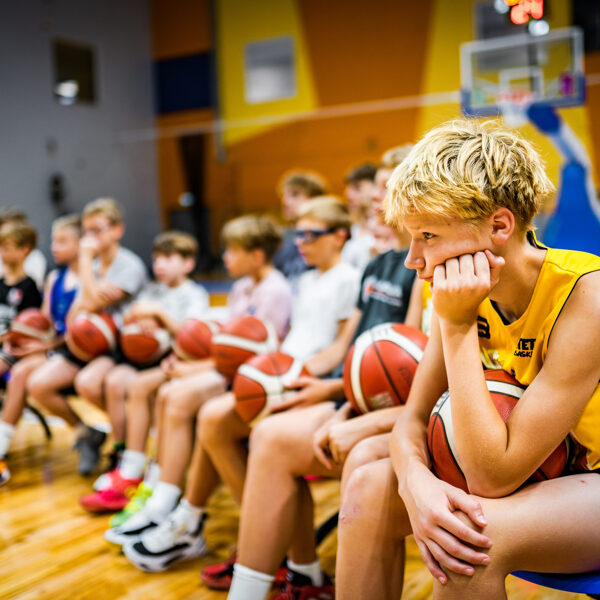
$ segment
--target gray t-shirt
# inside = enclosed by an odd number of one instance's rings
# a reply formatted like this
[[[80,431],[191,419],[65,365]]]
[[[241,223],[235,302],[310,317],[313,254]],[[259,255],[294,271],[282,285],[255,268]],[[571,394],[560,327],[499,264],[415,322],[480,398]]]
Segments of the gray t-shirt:
[[[186,319],[191,318],[199,319],[206,318],[206,314],[209,306],[209,297],[204,287],[188,279],[177,287],[171,288],[160,282],[151,282],[142,290],[135,300],[137,302],[154,302],[159,304],[171,318],[180,323]]]
[[[95,258],[93,264],[94,275],[99,279],[108,281],[115,285],[128,294],[128,296],[106,308],[106,311],[118,319],[127,309],[132,300],[140,291],[146,283],[147,279],[146,267],[140,258],[134,253],[126,248],[120,247],[112,263],[101,278],[99,274],[101,266],[99,258]]]

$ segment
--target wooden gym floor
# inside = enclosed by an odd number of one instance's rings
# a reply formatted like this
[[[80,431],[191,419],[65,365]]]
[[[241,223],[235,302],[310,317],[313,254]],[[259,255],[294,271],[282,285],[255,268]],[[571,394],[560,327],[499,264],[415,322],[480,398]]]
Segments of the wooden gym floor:
[[[235,544],[238,512],[226,489],[220,489],[212,498],[206,533],[211,554],[201,559],[182,564],[165,573],[147,574],[137,570],[105,542],[102,534],[108,525],[108,516],[91,516],[78,505],[77,498],[90,491],[91,481],[81,478],[76,472],[76,454],[71,450],[72,432],[60,424],[52,425],[53,439],[46,443],[41,427],[36,422],[21,422],[14,439],[9,460],[12,476],[8,485],[0,489],[0,599],[109,600],[120,599],[167,600],[183,598],[195,600],[224,600],[227,594],[210,590],[201,585],[198,574],[201,567],[224,559]],[[419,556],[413,541],[408,546],[407,582],[403,600],[425,600],[431,598],[431,579]],[[508,587],[510,600],[565,600],[587,597],[548,590],[510,577]],[[318,505],[317,522],[321,523],[337,510],[339,486],[335,481],[316,481],[311,484]],[[323,566],[328,573],[334,572],[336,535],[332,533],[319,548]],[[104,415],[81,402],[74,403],[90,423],[104,421]]]

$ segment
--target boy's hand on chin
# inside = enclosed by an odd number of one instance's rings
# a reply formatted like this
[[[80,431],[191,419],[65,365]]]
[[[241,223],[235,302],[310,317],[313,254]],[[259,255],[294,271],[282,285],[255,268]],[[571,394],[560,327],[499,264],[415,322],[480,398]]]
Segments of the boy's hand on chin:
[[[448,259],[444,264],[437,265],[434,270],[433,277],[432,294],[435,311],[441,319],[457,325],[470,325],[476,321],[478,307],[499,281],[501,269],[504,265],[504,258],[494,255],[490,250],[487,250]]]

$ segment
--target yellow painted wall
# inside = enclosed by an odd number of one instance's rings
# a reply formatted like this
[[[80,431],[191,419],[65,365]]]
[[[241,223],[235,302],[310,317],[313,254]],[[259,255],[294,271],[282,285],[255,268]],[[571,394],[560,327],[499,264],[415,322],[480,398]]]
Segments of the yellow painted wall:
[[[215,0],[215,9],[220,107],[224,144],[230,145],[263,131],[272,125],[256,123],[245,124],[267,115],[275,117],[292,113],[307,111],[316,108],[316,97],[307,59],[306,44],[295,0]],[[244,46],[249,42],[261,40],[290,34],[295,41],[297,71],[297,95],[292,98],[257,104],[247,104],[244,94]]]

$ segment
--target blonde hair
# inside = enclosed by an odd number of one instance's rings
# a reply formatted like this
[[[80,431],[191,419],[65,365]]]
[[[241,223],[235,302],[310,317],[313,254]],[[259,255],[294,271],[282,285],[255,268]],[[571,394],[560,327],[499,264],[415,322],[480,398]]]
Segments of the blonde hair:
[[[245,215],[229,221],[225,224],[221,232],[222,244],[226,247],[232,245],[237,245],[248,251],[259,249],[263,250],[267,261],[271,259],[281,244],[282,236],[279,228],[274,220],[268,216],[258,215]]]
[[[493,122],[480,123],[473,120],[458,120],[443,125],[427,133],[400,166],[396,168],[388,183],[388,190],[384,203],[384,211],[387,222],[397,228],[407,215],[420,214],[439,219],[457,217],[476,225],[500,207],[506,207],[514,214],[519,230],[523,232],[529,228],[544,199],[554,188],[544,170],[543,161],[531,144],[513,132],[503,128]]]
[[[81,217],[77,214],[74,213],[72,214],[65,215],[54,220],[52,224],[52,231],[60,229],[70,228],[74,230],[77,236],[77,237],[81,237]]]
[[[348,206],[335,196],[320,196],[304,203],[299,211],[298,219],[305,218],[312,218],[324,222],[328,228],[341,229],[345,230],[349,236],[352,222]]]
[[[100,215],[106,217],[112,226],[123,222],[123,216],[121,208],[115,200],[111,198],[99,198],[86,204],[82,212],[82,218],[90,216]]]
[[[0,244],[3,244],[8,241],[12,242],[19,248],[29,247],[32,251],[37,245],[37,233],[33,226],[24,221],[9,221],[0,227]]]
[[[382,156],[379,166],[379,168],[386,169],[394,169],[405,160],[414,147],[412,144],[406,144],[388,149]]]
[[[193,236],[180,231],[172,230],[161,233],[154,238],[152,252],[156,254],[160,254],[168,256],[172,254],[177,254],[184,258],[195,258],[198,252],[198,245],[196,240]]]
[[[309,198],[320,196],[326,193],[327,189],[327,185],[322,176],[315,172],[309,171],[288,171],[281,177],[277,186],[278,194],[283,195],[283,188],[287,186],[299,189]]]

